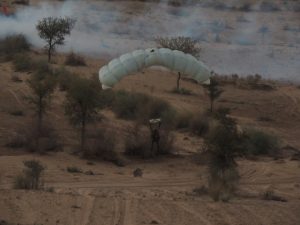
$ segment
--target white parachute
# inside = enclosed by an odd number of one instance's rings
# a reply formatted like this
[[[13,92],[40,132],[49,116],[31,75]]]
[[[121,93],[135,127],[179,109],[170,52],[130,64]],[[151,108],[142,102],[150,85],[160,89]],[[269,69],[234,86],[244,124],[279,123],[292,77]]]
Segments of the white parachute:
[[[99,74],[99,78],[103,89],[111,88],[117,83],[125,76],[136,72],[144,68],[152,66],[162,66],[167,68],[173,71],[179,72],[190,77],[200,83],[205,83],[209,82],[210,74],[210,70],[202,62],[197,60],[196,58],[189,54],[186,54],[180,51],[163,48],[158,49],[156,48],[152,48],[150,49],[142,50],[138,50],[122,55],[118,58],[114,59],[100,69]]]

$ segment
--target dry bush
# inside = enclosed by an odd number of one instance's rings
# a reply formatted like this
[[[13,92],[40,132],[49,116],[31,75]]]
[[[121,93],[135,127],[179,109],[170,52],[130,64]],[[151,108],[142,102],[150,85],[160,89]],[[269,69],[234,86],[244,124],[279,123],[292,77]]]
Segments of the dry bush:
[[[172,89],[171,92],[176,94],[187,95],[193,95],[193,92],[189,90],[184,88],[181,88],[177,89],[176,87]]]
[[[208,115],[204,114],[199,114],[199,116],[195,114],[191,120],[190,125],[189,127],[191,132],[199,136],[204,136],[209,130],[209,125],[210,119]]]
[[[192,118],[193,118],[193,114],[191,113],[181,113],[176,116],[176,128],[179,129],[188,129],[190,127]]]
[[[86,66],[86,64],[85,60],[82,56],[78,55],[73,52],[72,52],[68,54],[65,61],[65,65],[74,66]]]
[[[274,190],[270,188],[269,188],[263,192],[261,196],[261,197],[263,200],[276,201],[287,202],[287,200],[286,199],[275,194]]]
[[[117,165],[118,166],[124,166],[125,164],[121,157],[119,153],[117,153],[116,148],[117,143],[115,138],[115,134],[105,129],[101,129],[96,131],[92,131],[94,132],[88,136],[86,145],[87,145],[85,153],[85,157],[89,158],[90,159],[102,159],[102,160],[111,162]]]
[[[82,173],[82,170],[79,168],[75,166],[69,166],[71,167],[67,167],[67,172],[72,173]]]
[[[18,34],[20,35],[14,35],[8,36],[3,39],[0,40],[0,60],[8,61],[12,59],[14,55],[28,51],[30,49],[30,45],[24,35]]]
[[[14,82],[23,82],[23,80],[21,79],[19,74],[13,73],[11,77],[11,80]]]
[[[58,151],[62,146],[60,142],[60,139],[56,132],[49,124],[47,125],[43,125],[39,134],[39,135],[37,133],[36,124],[31,124],[26,126],[25,126],[17,131],[14,135],[11,136],[6,144],[6,147],[13,148],[21,148],[34,152],[41,151],[39,152]],[[38,137],[39,137],[39,149],[37,149],[36,144]]]
[[[246,128],[243,135],[244,135],[243,140],[243,154],[247,156],[258,155],[262,155],[277,156],[279,152],[280,146],[278,138],[274,135],[265,132],[257,129],[251,128]]]
[[[133,156],[145,158],[153,157],[156,152],[156,155],[163,155],[172,154],[174,150],[174,137],[170,131],[170,130],[166,129],[162,129],[158,132],[160,133],[159,152],[157,152],[157,147],[155,144],[153,147],[153,152],[151,152],[151,137],[150,130],[144,128],[140,126],[136,126],[130,130],[125,140],[125,154],[129,156]]]
[[[129,156],[138,156],[146,158],[150,156],[150,150],[151,146],[150,133],[148,130],[144,130],[138,125],[137,125],[133,128],[129,129],[129,133],[125,140],[125,154]]]
[[[169,126],[173,126],[175,121],[176,116],[176,112],[174,108],[169,105],[166,101],[143,94],[137,93],[132,93],[124,91],[119,91],[114,94],[112,105],[112,109],[118,117],[125,119],[130,119],[139,121],[145,124],[149,122],[147,121],[152,118],[161,118],[164,122],[165,125]]]
[[[25,54],[16,54],[13,59],[13,63],[15,71],[22,72],[27,72],[33,69],[33,63],[29,55]]]
[[[24,161],[24,166],[26,167],[23,171],[23,173],[19,175],[15,178],[14,187],[16,189],[35,189],[35,190],[39,189],[43,186],[43,182],[41,181],[41,177],[43,172],[45,168],[39,161],[34,160],[30,160],[28,161]]]

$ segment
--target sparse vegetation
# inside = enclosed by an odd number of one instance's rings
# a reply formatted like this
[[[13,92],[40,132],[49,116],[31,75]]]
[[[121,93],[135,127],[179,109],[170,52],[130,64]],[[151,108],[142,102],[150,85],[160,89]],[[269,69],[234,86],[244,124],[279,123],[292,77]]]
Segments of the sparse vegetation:
[[[137,93],[131,93],[124,91],[117,91],[115,95],[112,105],[112,109],[118,117],[125,119],[134,119],[139,121],[143,123],[148,123],[148,120],[152,118],[162,118],[165,124],[173,125],[175,121],[176,112],[168,103],[163,100],[157,98],[151,97],[145,94]]]
[[[32,68],[32,61],[29,55],[25,54],[17,54],[13,59],[13,64],[16,71],[23,72],[30,71]]]
[[[117,140],[114,138],[115,134],[105,129],[99,129],[88,136],[89,138],[87,141],[87,146],[86,157],[88,158],[97,159],[101,159],[105,161],[111,162],[118,166],[124,166],[124,162],[120,156],[116,151]]]
[[[17,189],[34,189],[36,190],[42,188],[43,184],[42,180],[41,179],[42,174],[45,169],[45,168],[39,161],[35,160],[30,160],[28,161],[24,161],[24,165],[26,168],[24,169],[22,174],[18,175],[15,179],[14,188]]]
[[[215,127],[213,127],[205,138],[205,142],[208,150],[209,156],[209,163],[208,165],[209,177],[208,181],[209,185],[209,193],[214,200],[217,201],[221,200],[227,202],[233,195],[235,191],[239,178],[237,167],[235,160],[235,158],[240,149],[240,143],[241,139],[237,131],[236,122],[225,114],[221,114],[217,117],[218,123]]]
[[[65,65],[74,66],[86,66],[86,63],[83,57],[74,53],[75,52],[72,52],[70,53],[66,56]]]
[[[201,115],[194,115],[190,122],[189,128],[190,126],[190,131],[195,134],[200,136],[204,136],[209,130],[209,125],[210,119],[207,115],[203,114],[199,114]]]
[[[41,19],[43,20],[38,21],[36,28],[40,37],[41,38],[46,41],[47,44],[46,44],[45,48],[47,49],[48,57],[48,62],[52,61],[51,60],[51,57],[57,45],[63,45],[65,40],[65,36],[70,34],[75,24],[75,20],[72,19],[67,17],[65,18],[60,18],[49,17],[45,18]]]
[[[263,192],[261,197],[262,197],[263,200],[275,201],[286,202],[288,201],[286,199],[275,194],[274,190],[270,188],[269,188],[264,192]]]
[[[200,47],[198,47],[197,42],[198,41],[191,39],[193,38],[180,36],[179,37],[175,37],[169,38],[159,37],[155,39],[156,43],[161,47],[166,48],[168,48],[172,50],[176,50],[181,51],[185,53],[190,54],[196,57],[198,57],[200,53]],[[178,72],[178,76],[176,85],[177,93],[180,93],[181,95],[180,86],[181,74],[182,73]]]
[[[125,154],[129,156],[135,156],[144,158],[148,158],[153,156],[153,152],[151,152],[151,135],[149,130],[147,129],[143,129],[143,127],[138,125],[135,126],[135,127],[129,130],[129,133],[125,141]],[[160,135],[159,150],[158,155],[171,154],[174,150],[174,145],[173,147],[174,139],[174,138],[171,132],[167,129],[161,129],[160,131]],[[154,150],[156,151],[156,147]]]
[[[65,114],[69,117],[71,124],[80,129],[80,149],[83,154],[86,154],[85,147],[86,131],[86,127],[88,123],[97,119],[98,117],[98,109],[102,107],[99,103],[100,93],[94,86],[93,80],[77,77],[72,79],[70,86],[67,90],[66,100],[65,105]]]
[[[210,111],[212,114],[213,110],[213,105],[215,101],[215,100],[219,98],[223,92],[224,91],[219,88],[219,83],[213,76],[210,80],[210,84],[203,86],[206,88],[208,96],[209,96],[210,102]]]
[[[278,154],[279,152],[279,141],[277,137],[273,135],[267,133],[263,131],[251,128],[247,128],[244,133],[243,150],[245,155],[267,155],[274,156]]]
[[[67,172],[72,173],[82,173],[82,170],[79,168],[75,166],[69,166],[71,167],[67,167]]]
[[[179,88],[174,88],[171,92],[176,94],[187,95],[192,95],[193,94],[192,91],[189,90],[184,88],[181,88],[177,89]]]
[[[28,84],[32,92],[31,96],[27,97],[27,99],[33,106],[37,117],[36,140],[36,148],[39,152],[39,148],[40,136],[42,132],[43,123],[43,119],[46,112],[49,106],[51,98],[52,93],[53,94],[56,83],[56,82],[55,78],[47,73],[40,72],[41,68],[40,71],[33,74],[30,79],[29,78]]]
[[[18,35],[12,35],[8,36],[1,40],[0,41],[0,60],[3,61],[12,60],[14,55],[17,54],[23,53],[29,50],[30,49],[30,45],[24,35],[20,34]]]

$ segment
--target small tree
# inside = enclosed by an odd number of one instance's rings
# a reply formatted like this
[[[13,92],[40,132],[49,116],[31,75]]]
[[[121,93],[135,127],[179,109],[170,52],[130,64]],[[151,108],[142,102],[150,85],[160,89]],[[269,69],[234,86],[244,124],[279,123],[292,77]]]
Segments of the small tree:
[[[215,115],[215,117],[219,123],[217,126],[210,130],[209,134],[205,138],[205,143],[208,150],[209,156],[209,162],[208,166],[209,176],[209,187],[210,193],[214,200],[217,201],[220,199],[227,202],[232,195],[235,190],[237,182],[239,178],[237,167],[235,160],[236,155],[240,152],[241,140],[239,136],[237,128],[236,123],[233,119],[229,117],[225,111],[221,111]]]
[[[79,77],[73,79],[70,86],[67,90],[66,100],[65,107],[65,114],[70,118],[70,122],[75,126],[80,126],[80,132],[81,136],[80,141],[80,150],[85,153],[85,139],[86,127],[87,123],[93,121],[96,117],[98,113],[97,109],[101,106],[100,101],[100,92],[95,86],[93,81],[88,79],[80,78]]]
[[[215,77],[214,79],[213,76],[210,80],[210,84],[203,86],[206,88],[208,96],[209,96],[210,102],[210,111],[212,114],[213,110],[213,107],[214,101],[220,97],[223,92],[224,91],[219,88],[219,84]]]
[[[70,34],[75,24],[75,20],[72,19],[67,17],[65,18],[60,18],[48,17],[41,20],[40,20],[36,26],[36,28],[40,37],[40,38],[44,39],[47,43],[45,47],[47,49],[48,55],[48,62],[50,62],[52,53],[53,53],[56,47],[56,45],[63,45],[65,40],[65,36]]]
[[[35,73],[34,73],[30,79],[29,78],[28,84],[32,92],[32,95],[28,97],[28,101],[34,106],[34,109],[37,115],[37,130],[36,135],[37,133],[36,142],[36,148],[39,149],[39,142],[42,126],[44,114],[45,114],[47,110],[50,103],[51,97],[52,93],[53,94],[56,83],[54,77],[49,74],[44,72],[39,71]]]
[[[264,44],[265,39],[265,35],[269,32],[269,28],[267,26],[263,26],[261,27],[260,27],[258,31],[262,36],[262,43]]]
[[[157,40],[155,40],[161,47],[168,48],[174,50],[178,50],[192,55],[196,57],[198,57],[200,52],[200,47],[197,46],[197,41],[192,39],[193,38],[180,36],[178,37],[167,38],[159,37],[155,39]],[[182,73],[178,72],[177,84],[176,87],[177,91],[180,91],[180,86],[181,74]]]

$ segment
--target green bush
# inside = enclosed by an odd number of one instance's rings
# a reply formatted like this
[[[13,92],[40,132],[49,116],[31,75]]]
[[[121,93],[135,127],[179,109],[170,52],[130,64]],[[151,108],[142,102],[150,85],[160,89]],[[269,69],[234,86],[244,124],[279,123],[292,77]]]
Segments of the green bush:
[[[24,166],[26,167],[23,171],[23,173],[17,176],[14,183],[14,188],[17,189],[40,189],[43,185],[42,181],[41,180],[41,176],[45,168],[39,161],[35,160],[31,160],[27,161],[24,161]]]
[[[250,128],[251,129],[246,129],[244,135],[245,135],[243,143],[243,151],[245,155],[268,155],[273,156],[277,154],[279,150],[279,141],[277,137],[273,135],[264,132],[256,129]]]
[[[33,66],[31,58],[30,59],[29,55],[25,54],[19,54],[15,56],[13,60],[13,64],[16,71],[23,72],[30,71],[32,68],[32,64]]]
[[[30,49],[30,45],[24,35],[20,34],[18,35],[12,35],[8,36],[1,40],[0,41],[0,58],[3,60],[11,60],[15,54],[24,52],[29,50]]]

